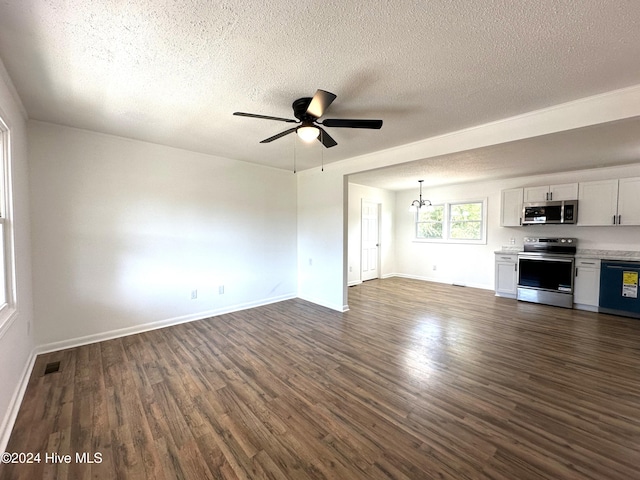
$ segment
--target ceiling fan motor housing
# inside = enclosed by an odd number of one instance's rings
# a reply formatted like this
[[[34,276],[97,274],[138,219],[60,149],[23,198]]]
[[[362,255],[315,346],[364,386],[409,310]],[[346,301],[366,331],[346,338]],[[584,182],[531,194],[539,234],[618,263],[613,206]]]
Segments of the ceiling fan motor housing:
[[[317,118],[312,115],[307,113],[307,110],[311,102],[312,98],[310,97],[306,97],[297,99],[293,102],[292,107],[294,112],[294,116],[303,122],[314,122]]]

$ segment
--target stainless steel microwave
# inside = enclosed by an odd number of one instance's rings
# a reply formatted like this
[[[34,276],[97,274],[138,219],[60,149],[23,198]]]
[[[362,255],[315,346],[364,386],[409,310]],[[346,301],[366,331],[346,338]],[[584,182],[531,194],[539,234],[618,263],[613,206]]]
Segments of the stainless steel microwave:
[[[529,203],[525,203],[523,207],[523,225],[558,224],[575,224],[577,221],[578,200],[569,200],[567,201],[552,201]]]

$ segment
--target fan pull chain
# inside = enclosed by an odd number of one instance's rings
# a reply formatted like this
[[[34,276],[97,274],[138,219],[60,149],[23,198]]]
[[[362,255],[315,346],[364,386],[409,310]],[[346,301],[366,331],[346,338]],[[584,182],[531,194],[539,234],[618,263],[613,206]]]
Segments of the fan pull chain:
[[[294,154],[293,158],[294,162],[293,167],[293,173],[296,174],[296,136],[298,135],[294,135],[293,138],[293,146]]]
[[[323,173],[324,169],[324,149],[325,149],[324,145],[323,130],[320,130],[321,142],[321,147],[320,145],[321,153],[321,170]]]

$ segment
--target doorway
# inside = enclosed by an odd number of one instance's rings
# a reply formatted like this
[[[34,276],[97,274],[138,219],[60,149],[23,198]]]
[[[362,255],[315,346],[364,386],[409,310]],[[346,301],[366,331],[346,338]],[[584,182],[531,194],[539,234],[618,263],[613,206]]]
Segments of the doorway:
[[[380,204],[362,200],[361,215],[361,280],[364,281],[379,278],[379,243],[380,233],[379,228]]]

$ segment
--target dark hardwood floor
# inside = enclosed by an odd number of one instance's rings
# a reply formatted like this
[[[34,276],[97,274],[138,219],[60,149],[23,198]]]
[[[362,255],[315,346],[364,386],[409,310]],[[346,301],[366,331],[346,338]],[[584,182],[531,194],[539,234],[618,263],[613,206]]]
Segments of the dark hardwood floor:
[[[78,478],[183,479],[234,478],[304,479],[309,478],[358,479],[621,479],[640,478],[640,320],[524,303],[494,297],[493,292],[395,278],[371,281],[349,289],[350,312],[341,314],[298,299],[40,356],[36,363],[7,451],[40,453],[42,462],[26,465],[0,464],[0,479]],[[45,453],[73,456],[70,464],[45,462]],[[75,456],[84,454],[101,456],[101,463],[82,463]],[[60,360],[60,372],[44,375],[45,364]]]

